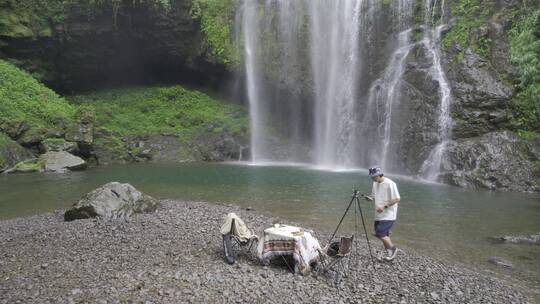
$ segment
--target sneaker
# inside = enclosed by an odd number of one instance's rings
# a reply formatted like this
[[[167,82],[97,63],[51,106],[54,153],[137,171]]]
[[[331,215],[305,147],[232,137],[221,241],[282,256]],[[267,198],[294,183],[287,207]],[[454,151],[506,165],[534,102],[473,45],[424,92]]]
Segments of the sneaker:
[[[394,246],[393,248],[387,250],[387,256],[383,258],[387,261],[391,261],[396,257],[398,249]]]

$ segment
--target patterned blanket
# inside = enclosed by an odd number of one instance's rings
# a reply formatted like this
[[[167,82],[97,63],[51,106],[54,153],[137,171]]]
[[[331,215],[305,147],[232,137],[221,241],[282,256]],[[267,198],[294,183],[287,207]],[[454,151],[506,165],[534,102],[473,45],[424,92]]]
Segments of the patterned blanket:
[[[265,230],[263,239],[259,243],[259,257],[263,263],[267,263],[272,259],[279,256],[288,255],[292,255],[295,262],[295,272],[304,274],[310,270],[310,265],[318,260],[319,256],[317,250],[321,248],[318,241],[312,236],[310,232],[306,231],[299,227],[284,225],[280,225]]]

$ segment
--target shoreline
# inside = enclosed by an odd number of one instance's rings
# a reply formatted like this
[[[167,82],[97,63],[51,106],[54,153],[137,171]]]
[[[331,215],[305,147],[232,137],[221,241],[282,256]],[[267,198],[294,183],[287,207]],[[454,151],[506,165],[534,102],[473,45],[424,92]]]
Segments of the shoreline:
[[[532,303],[531,295],[522,292],[523,287],[455,265],[450,265],[416,254],[410,250],[401,253],[393,263],[377,263],[371,267],[366,246],[360,245],[357,263],[351,255],[350,271],[337,288],[323,277],[293,275],[284,267],[263,267],[242,257],[232,266],[225,263],[219,229],[227,212],[236,212],[257,235],[272,224],[272,218],[256,211],[248,211],[237,206],[198,202],[162,200],[162,204],[155,213],[138,215],[128,220],[105,221],[94,219],[63,222],[63,211],[0,221],[0,303],[32,302],[49,303],[74,303],[85,302],[108,303],[133,301],[171,303],[185,302],[200,303],[212,301],[231,302],[276,302],[283,303],[322,302],[326,303],[351,302],[374,303],[383,302],[410,303],[423,302],[472,303],[490,301],[494,303]],[[322,242],[327,239],[316,232],[316,236]]]

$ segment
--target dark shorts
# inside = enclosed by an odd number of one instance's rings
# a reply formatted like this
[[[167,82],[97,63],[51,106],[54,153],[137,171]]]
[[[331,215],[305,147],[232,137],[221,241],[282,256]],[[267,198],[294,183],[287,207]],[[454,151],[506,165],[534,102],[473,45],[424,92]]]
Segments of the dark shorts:
[[[390,230],[392,227],[395,221],[391,220],[383,220],[381,221],[375,221],[374,225],[375,233],[376,237],[380,238],[384,237],[389,236],[390,232]]]

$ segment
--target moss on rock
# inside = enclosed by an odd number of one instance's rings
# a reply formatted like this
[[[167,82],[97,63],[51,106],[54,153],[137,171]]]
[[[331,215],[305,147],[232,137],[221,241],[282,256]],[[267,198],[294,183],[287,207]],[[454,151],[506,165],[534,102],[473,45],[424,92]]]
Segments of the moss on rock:
[[[0,36],[15,38],[24,37],[30,37],[34,38],[41,37],[50,37],[53,33],[55,24],[59,23],[65,18],[64,9],[65,1],[55,0],[50,1],[32,0],[2,0],[0,3]]]
[[[12,140],[6,135],[0,132],[0,172],[1,172],[13,166],[17,163],[26,159],[34,157],[31,153]]]
[[[493,6],[489,0],[458,0],[451,3],[451,14],[455,19],[455,23],[449,31],[445,33],[442,42],[443,47],[449,48],[457,44],[461,50],[471,47],[477,54],[485,58],[489,58],[490,50],[490,38],[485,35],[478,34],[481,26],[485,26],[493,14]],[[464,56],[462,54],[458,56]]]
[[[25,161],[17,163],[14,168],[16,173],[17,172],[40,172],[44,170],[45,166],[45,161],[41,160],[35,160],[31,161]]]
[[[129,154],[127,148],[119,137],[111,136],[106,137],[102,137],[96,138],[93,144],[94,153],[98,159],[98,163],[105,165],[117,163],[123,163],[130,162],[132,159]]]

